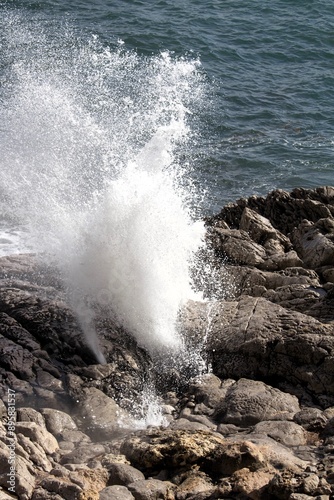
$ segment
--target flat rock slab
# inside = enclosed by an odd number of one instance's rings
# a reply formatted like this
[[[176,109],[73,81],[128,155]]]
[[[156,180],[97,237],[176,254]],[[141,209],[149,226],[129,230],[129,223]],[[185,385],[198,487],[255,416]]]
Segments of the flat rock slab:
[[[261,297],[240,296],[237,300],[206,303],[190,303],[184,313],[184,323],[190,336],[200,342],[203,337],[207,339],[205,347],[215,375],[223,379],[230,378],[234,379],[245,378],[279,382],[284,380],[294,386],[301,386],[321,405],[328,406],[334,403],[334,337],[332,324],[324,324],[308,315],[284,308]]]

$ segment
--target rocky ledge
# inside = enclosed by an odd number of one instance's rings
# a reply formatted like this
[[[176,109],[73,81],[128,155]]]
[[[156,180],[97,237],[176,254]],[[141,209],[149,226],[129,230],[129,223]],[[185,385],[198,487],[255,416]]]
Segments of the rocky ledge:
[[[44,267],[31,255],[0,258],[0,412],[3,420],[0,426],[0,499],[146,500],[283,499],[334,499],[334,188],[326,187],[313,190],[296,189],[290,193],[275,190],[265,198],[253,197],[228,205],[217,215],[207,220],[207,249],[199,256],[212,276],[206,290],[208,301],[189,303],[182,314],[184,334],[190,343],[200,345],[210,368],[208,373],[193,378],[190,370],[161,364],[144,350],[103,311],[97,311],[96,328],[108,363],[97,365],[66,299],[62,284],[55,271]],[[152,399],[152,386],[159,392],[161,406],[160,426],[154,426],[145,414],[145,401]]]

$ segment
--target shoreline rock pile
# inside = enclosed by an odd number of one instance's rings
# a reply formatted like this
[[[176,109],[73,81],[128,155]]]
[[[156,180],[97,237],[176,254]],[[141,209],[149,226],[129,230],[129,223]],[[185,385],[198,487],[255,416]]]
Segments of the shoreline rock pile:
[[[283,500],[334,499],[334,189],[326,187],[313,190],[275,191],[265,197],[251,197],[226,206],[220,213],[206,220],[208,246],[214,258],[215,299],[200,303],[190,302],[183,312],[184,330],[190,341],[203,345],[211,372],[191,379],[181,385],[182,373],[159,373],[160,365],[106,315],[97,315],[96,327],[108,364],[98,366],[85,342],[75,317],[66,303],[66,295],[55,271],[44,267],[30,255],[3,257],[0,261],[0,411],[0,500],[15,498],[26,500],[128,500],[211,500],[226,499]],[[139,426],[141,396],[149,385],[159,387],[164,426]],[[16,420],[14,435],[9,434],[8,389],[15,395]],[[11,490],[8,480],[12,446],[15,450],[15,488]],[[221,283],[230,284],[231,294],[219,293]]]

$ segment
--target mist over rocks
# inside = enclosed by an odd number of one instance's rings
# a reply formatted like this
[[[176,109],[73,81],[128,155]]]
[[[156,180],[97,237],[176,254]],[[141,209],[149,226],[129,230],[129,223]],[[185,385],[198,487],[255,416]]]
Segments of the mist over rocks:
[[[67,499],[206,500],[223,499],[260,500],[321,498],[329,500],[334,494],[334,369],[334,188],[325,187],[312,190],[296,189],[290,193],[275,190],[266,197],[250,197],[224,207],[220,213],[206,220],[208,256],[213,278],[206,291],[207,300],[202,302],[189,301],[181,315],[185,342],[200,347],[209,370],[195,377],[196,369],[171,359],[167,351],[157,358],[142,347],[102,307],[95,310],[95,327],[106,363],[98,365],[68,301],[64,284],[56,270],[41,264],[34,254],[0,258],[0,440],[0,497],[9,498],[7,478],[11,449],[8,434],[8,389],[15,391],[17,425],[14,439],[16,458],[16,496],[22,500]]]

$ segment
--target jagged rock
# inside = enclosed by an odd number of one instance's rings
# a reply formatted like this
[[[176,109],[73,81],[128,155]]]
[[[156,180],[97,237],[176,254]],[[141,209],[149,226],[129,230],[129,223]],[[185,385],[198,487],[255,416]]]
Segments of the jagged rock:
[[[219,477],[231,475],[238,470],[246,467],[253,471],[260,469],[267,466],[267,460],[261,449],[249,441],[243,440],[238,442],[238,441],[227,440],[222,446],[216,448],[212,454],[207,457],[207,461],[203,465],[204,470],[213,477]]]
[[[246,231],[255,242],[264,245],[267,241],[272,239],[277,241],[282,247],[283,252],[285,248],[289,249],[291,246],[289,239],[279,231],[275,229],[269,220],[253,210],[247,207],[243,211],[241,217],[239,227],[242,230]]]
[[[0,258],[0,353],[2,361],[0,368],[0,394],[10,387],[17,391],[17,403],[21,406],[48,407],[67,412],[72,409],[75,395],[64,382],[71,374],[78,374],[81,381],[80,386],[97,386],[109,397],[118,397],[122,393],[124,401],[139,398],[143,387],[146,372],[151,364],[149,357],[143,350],[138,347],[133,339],[105,316],[98,317],[96,327],[102,337],[109,356],[108,373],[105,368],[93,368],[94,356],[88,347],[74,314],[68,305],[59,278],[54,270],[46,269],[32,255]]]
[[[0,486],[7,489],[14,488],[14,490],[8,490],[19,496],[20,499],[24,500],[28,500],[31,498],[35,485],[35,476],[33,466],[29,461],[18,455],[13,454],[13,450],[10,450],[5,444],[0,449]],[[15,467],[13,464],[12,459],[15,458]]]
[[[325,218],[332,217],[334,213],[333,204],[334,206],[333,196],[334,188],[326,186],[313,189],[296,188],[291,193],[281,190],[275,190],[268,194],[266,198],[257,196],[252,196],[247,199],[241,199],[224,207],[221,212],[206,221],[210,225],[219,225],[221,220],[223,224],[227,224],[232,228],[239,227],[242,214],[246,207],[250,208],[268,219],[274,227],[286,235],[299,225],[302,220],[306,219],[314,223],[321,218]]]
[[[250,267],[244,266],[236,266],[226,265],[225,268],[234,281],[236,291],[235,295],[238,296],[242,294],[250,295],[254,296],[256,294],[255,287],[262,287],[267,290],[275,290],[282,287],[297,285],[303,285],[316,288],[320,288],[321,287],[318,274],[314,271],[298,267],[292,267],[276,272],[265,271]]]
[[[176,468],[190,466],[195,463],[201,461],[216,449],[224,443],[224,439],[220,436],[204,430],[191,431],[185,430],[167,430],[142,432],[125,439],[121,447],[121,451],[134,466],[142,471],[169,468]]]
[[[44,450],[41,445],[37,442],[35,443],[30,439],[22,434],[16,432],[18,444],[23,448],[26,454],[26,459],[28,460],[43,470],[48,472],[53,468]]]
[[[39,444],[47,454],[51,454],[55,452],[58,448],[58,443],[54,436],[46,430],[46,428],[37,424],[33,422],[16,422],[16,433],[21,433],[32,441]]]
[[[100,310],[96,309],[96,327],[108,364],[99,366],[86,343],[74,314],[69,307],[57,272],[42,265],[31,255],[0,258],[0,395],[5,403],[8,388],[15,390],[17,409],[16,453],[18,460],[20,498],[38,500],[91,499],[172,498],[178,500],[211,500],[219,498],[249,498],[259,500],[328,497],[334,493],[333,438],[334,408],[320,409],[334,404],[334,271],[332,255],[334,246],[334,188],[320,188],[314,190],[296,189],[291,193],[276,191],[265,197],[251,197],[225,207],[219,215],[207,220],[210,257],[214,259],[216,283],[210,283],[205,293],[223,300],[188,304],[182,314],[184,340],[201,351],[214,372],[184,384],[184,373],[177,368],[168,375],[155,374],[159,369],[133,339]],[[159,380],[164,411],[171,425],[166,429],[146,429],[129,436],[134,424],[127,412],[140,400],[145,382]],[[8,470],[7,428],[0,424],[0,481],[5,482],[4,471]],[[49,442],[46,450],[42,448],[41,435],[50,431],[60,442]],[[165,394],[169,380],[173,380],[173,394]],[[0,402],[0,415],[6,420],[6,406]],[[305,406],[301,410],[296,398]]]
[[[191,474],[178,486],[176,496],[177,500],[185,500],[192,497],[196,498],[200,493],[207,493],[208,495],[212,494],[215,490],[212,483],[207,476],[203,477],[204,476],[197,473],[194,474]]]
[[[108,472],[104,469],[100,467],[93,469],[82,466],[77,468],[74,472],[70,472],[68,476],[69,480],[73,483],[83,488],[84,492],[82,496],[82,500],[99,499],[99,492],[104,489],[107,485],[108,481]]]
[[[322,298],[326,296],[326,291],[321,287],[316,287],[305,285],[300,285],[294,284],[280,287],[275,290],[267,291],[261,294],[261,296],[273,303],[279,304],[283,307],[308,314],[314,305],[316,306]]]
[[[217,252],[223,256],[226,256],[230,261],[242,264],[256,266],[264,263],[266,258],[266,253],[264,248],[260,245],[254,242],[247,233],[244,231],[233,229],[228,229],[214,228],[214,245]]]
[[[291,240],[296,250],[307,266],[313,269],[331,264],[334,259],[334,219],[321,219],[314,223],[307,220],[302,221],[299,225],[291,234]]]
[[[273,472],[265,469],[264,470],[252,471],[248,468],[244,468],[237,471],[232,475],[231,480],[233,484],[233,493],[254,500],[258,500],[266,498],[264,493],[265,488],[269,483],[273,476]]]

